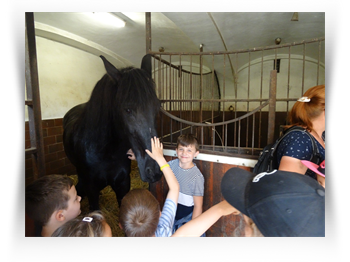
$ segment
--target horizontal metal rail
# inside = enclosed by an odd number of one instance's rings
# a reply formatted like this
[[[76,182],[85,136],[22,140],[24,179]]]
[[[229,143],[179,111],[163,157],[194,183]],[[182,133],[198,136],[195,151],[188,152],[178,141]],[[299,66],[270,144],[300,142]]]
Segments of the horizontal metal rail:
[[[222,122],[214,123],[208,124],[210,123],[201,123],[189,121],[179,118],[169,113],[162,108],[160,110],[161,112],[172,119],[182,123],[194,126],[200,126],[207,127],[214,126],[225,125],[233,123],[239,121],[252,115],[260,110],[269,104],[269,101],[266,101],[266,102],[258,107],[252,111],[251,111],[240,117]]]
[[[213,51],[205,52],[160,52],[150,51],[149,54],[154,55],[152,56],[159,55],[210,55],[215,55],[232,54],[247,53],[259,51],[272,50],[284,48],[294,46],[301,45],[318,42],[326,40],[325,39],[325,37],[319,37],[321,38],[316,38],[308,40],[303,40],[303,41],[277,45],[262,47],[253,48],[245,49],[240,49],[232,51],[219,51],[211,52]]]

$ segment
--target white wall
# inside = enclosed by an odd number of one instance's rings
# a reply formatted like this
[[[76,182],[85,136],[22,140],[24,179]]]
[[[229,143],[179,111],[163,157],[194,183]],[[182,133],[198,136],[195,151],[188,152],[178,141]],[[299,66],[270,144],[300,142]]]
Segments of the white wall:
[[[37,36],[36,41],[38,69],[42,119],[47,119],[62,118],[69,109],[78,104],[86,102],[89,98],[92,90],[97,82],[106,72],[100,57],[67,45]],[[28,120],[27,109],[25,115],[25,120]]]

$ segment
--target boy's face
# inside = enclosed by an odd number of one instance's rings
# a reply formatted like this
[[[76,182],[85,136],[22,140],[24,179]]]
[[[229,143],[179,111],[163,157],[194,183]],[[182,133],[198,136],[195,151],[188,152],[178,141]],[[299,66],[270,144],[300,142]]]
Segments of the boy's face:
[[[177,148],[176,147],[176,152],[178,156],[180,162],[183,163],[188,163],[193,161],[194,157],[196,157],[199,153],[199,151],[196,151],[195,145],[183,146],[179,144]]]
[[[68,206],[66,210],[63,210],[63,213],[66,219],[66,222],[70,220],[75,218],[81,213],[80,206],[81,197],[77,195],[77,192],[75,186],[73,185],[68,192],[69,198],[68,202]]]

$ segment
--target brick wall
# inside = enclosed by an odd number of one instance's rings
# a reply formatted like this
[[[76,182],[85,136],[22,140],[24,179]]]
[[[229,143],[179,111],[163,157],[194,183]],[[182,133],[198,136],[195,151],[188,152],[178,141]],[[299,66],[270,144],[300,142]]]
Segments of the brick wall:
[[[43,138],[44,146],[45,162],[46,174],[64,174],[71,175],[76,173],[75,168],[70,162],[66,156],[63,145],[63,118],[58,119],[42,120]],[[26,185],[33,181],[33,165],[31,155],[25,155],[25,171]],[[30,148],[29,124],[25,121],[25,148]]]

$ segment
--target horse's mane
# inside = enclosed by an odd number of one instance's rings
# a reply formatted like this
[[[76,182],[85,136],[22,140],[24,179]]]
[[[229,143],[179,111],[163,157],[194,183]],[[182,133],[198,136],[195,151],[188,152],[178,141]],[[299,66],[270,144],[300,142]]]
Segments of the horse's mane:
[[[129,67],[121,70],[122,76],[119,83],[120,87],[118,93],[118,100],[121,104],[126,105],[133,107],[138,107],[144,110],[148,107],[155,108],[159,108],[159,101],[156,97],[155,89],[155,85],[151,77],[145,71],[135,68]]]
[[[147,73],[143,70],[132,67],[120,69],[120,79],[117,85],[108,74],[104,75],[97,83],[91,94],[91,96],[85,107],[75,128],[76,138],[84,141],[85,146],[89,148],[89,141],[98,141],[100,148],[106,147],[111,144],[116,142],[116,135],[121,127],[121,123],[116,123],[116,120],[120,119],[119,115],[123,106],[128,106],[145,110],[150,106],[159,109],[159,101],[156,97],[153,81]]]

